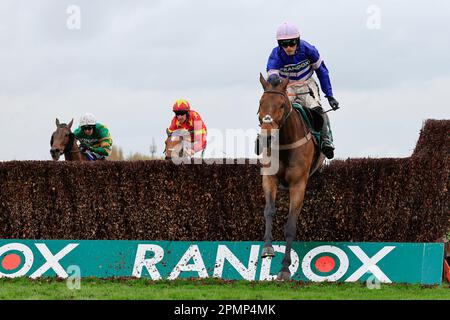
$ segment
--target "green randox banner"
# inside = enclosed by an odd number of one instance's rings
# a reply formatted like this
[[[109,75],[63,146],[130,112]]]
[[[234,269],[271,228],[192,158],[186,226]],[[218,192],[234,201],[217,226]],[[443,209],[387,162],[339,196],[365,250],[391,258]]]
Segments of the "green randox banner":
[[[154,279],[201,278],[214,277],[233,280],[274,280],[280,268],[285,247],[283,242],[274,242],[276,254],[273,258],[260,259],[263,242],[185,241],[143,241],[109,240],[25,240],[3,239],[0,243],[0,277],[56,277],[66,278],[77,272],[82,277],[144,277]],[[346,242],[332,243],[310,242],[295,242],[291,251],[292,261],[290,268],[293,280],[312,281],[338,281],[342,282],[369,281],[378,281],[384,283],[407,283],[440,284],[442,279],[444,245],[440,243],[368,243]]]

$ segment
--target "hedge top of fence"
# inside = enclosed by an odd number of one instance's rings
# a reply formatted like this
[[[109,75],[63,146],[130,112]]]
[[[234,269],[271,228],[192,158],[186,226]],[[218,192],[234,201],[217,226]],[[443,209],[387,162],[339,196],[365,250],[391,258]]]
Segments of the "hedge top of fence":
[[[260,167],[247,159],[228,159],[228,165],[208,162],[197,165],[176,165],[169,161],[156,161],[76,163],[43,161],[12,161],[0,163],[0,238],[55,239],[138,239],[161,240],[261,240],[264,232],[264,200],[261,184]],[[305,241],[384,241],[417,242],[435,241],[450,229],[448,192],[449,184],[450,120],[427,120],[422,128],[417,145],[411,157],[404,158],[358,159],[334,160],[309,180],[303,208],[299,217],[297,239]],[[277,200],[277,214],[274,220],[274,240],[284,241],[284,225],[289,203],[288,193],[280,191]]]

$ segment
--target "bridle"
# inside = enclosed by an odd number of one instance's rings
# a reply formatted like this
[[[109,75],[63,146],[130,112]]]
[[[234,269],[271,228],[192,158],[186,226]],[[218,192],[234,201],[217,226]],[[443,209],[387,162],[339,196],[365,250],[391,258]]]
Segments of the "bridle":
[[[74,134],[71,131],[69,134],[69,141],[66,145],[62,153],[60,151],[60,156],[61,154],[74,153],[81,153],[81,151],[79,150],[73,150],[73,146],[75,138]],[[68,128],[64,125],[61,125],[60,128]],[[52,145],[53,143],[53,137],[56,132],[52,134]]]
[[[265,123],[270,123],[274,122],[278,125],[278,129],[282,129],[281,128],[286,122],[290,115],[291,115],[293,108],[286,93],[274,90],[265,90],[264,93],[269,93],[282,95],[285,99],[285,105],[287,101],[287,103],[290,107],[289,111],[286,114],[286,111],[284,112],[283,117],[281,123],[276,123],[278,122],[274,121],[270,115],[267,115],[262,118],[262,122]]]
[[[264,116],[262,120],[263,123],[270,123],[275,122],[278,126],[279,131],[287,120],[293,111],[293,107],[286,93],[274,90],[265,90],[264,93],[270,93],[282,95],[285,99],[290,107],[290,110],[286,113],[284,112],[282,120],[280,124],[273,120],[271,116],[269,115]],[[310,131],[306,129],[306,126],[301,116],[300,115],[300,120],[303,124],[305,132],[305,136],[302,138],[292,143],[284,145],[279,145],[276,149],[280,150],[284,150],[293,149],[297,148],[308,142],[313,137]],[[259,114],[259,109],[258,112]]]

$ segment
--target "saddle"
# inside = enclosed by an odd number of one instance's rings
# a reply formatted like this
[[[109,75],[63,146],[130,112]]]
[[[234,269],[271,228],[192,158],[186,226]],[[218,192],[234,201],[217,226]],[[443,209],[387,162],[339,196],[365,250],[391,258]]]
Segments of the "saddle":
[[[315,172],[315,168],[320,158],[321,154],[321,135],[320,133],[322,129],[324,122],[321,111],[320,112],[321,107],[313,108],[303,107],[299,104],[294,102],[293,105],[294,109],[298,112],[299,117],[302,117],[305,123],[312,134],[315,147],[315,151],[314,158],[312,163],[310,175],[311,175]]]
[[[314,108],[303,107],[297,103],[293,103],[294,108],[302,118],[315,138],[314,142],[316,146],[316,150],[321,144],[321,137],[320,132],[323,126],[324,120],[320,112]]]

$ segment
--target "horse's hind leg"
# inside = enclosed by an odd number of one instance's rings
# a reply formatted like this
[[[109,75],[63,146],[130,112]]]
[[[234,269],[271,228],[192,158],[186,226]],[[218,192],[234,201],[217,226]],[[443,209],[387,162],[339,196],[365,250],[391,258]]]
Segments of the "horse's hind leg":
[[[277,190],[277,179],[272,176],[263,176],[263,186],[265,197],[266,203],[264,212],[265,222],[265,232],[264,239],[265,243],[262,251],[261,258],[272,257],[275,255],[274,250],[272,246],[273,237],[272,236],[272,230],[273,218],[275,214],[276,210],[275,206],[275,202]]]
[[[289,267],[291,263],[291,250],[293,241],[295,240],[297,227],[297,219],[302,207],[305,193],[306,185],[306,177],[298,183],[294,185],[289,187],[290,195],[290,205],[288,217],[285,227],[286,249],[284,257],[282,263],[282,267],[277,277],[277,280],[289,280],[291,276],[290,272]]]

